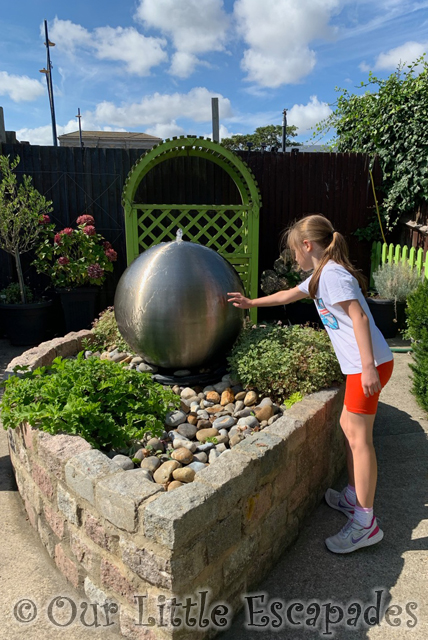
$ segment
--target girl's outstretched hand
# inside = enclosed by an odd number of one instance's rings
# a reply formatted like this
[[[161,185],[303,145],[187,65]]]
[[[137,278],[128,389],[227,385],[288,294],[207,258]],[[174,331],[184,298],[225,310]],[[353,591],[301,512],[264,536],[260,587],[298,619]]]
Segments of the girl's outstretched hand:
[[[227,293],[228,296],[233,296],[228,299],[228,302],[232,303],[236,307],[242,309],[248,309],[252,307],[252,300],[243,296],[240,292],[235,292],[231,293]]]

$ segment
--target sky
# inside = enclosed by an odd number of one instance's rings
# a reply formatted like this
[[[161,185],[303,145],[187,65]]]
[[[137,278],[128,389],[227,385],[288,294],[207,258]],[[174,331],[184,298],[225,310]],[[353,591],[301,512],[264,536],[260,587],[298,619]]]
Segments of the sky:
[[[184,135],[211,136],[211,97],[219,97],[220,137],[253,132],[258,127],[282,123],[282,110],[287,109],[287,122],[298,127],[298,141],[307,142],[312,139],[313,127],[331,113],[338,95],[335,86],[358,93],[370,70],[378,77],[388,77],[399,65],[412,62],[428,49],[428,1],[398,0],[132,0],[54,0],[21,0],[12,3],[1,0],[4,7],[0,13],[0,105],[4,110],[6,130],[16,130],[18,139],[34,144],[51,145],[53,141],[46,78],[39,70],[47,67],[43,20],[48,20],[52,73],[58,135],[78,130],[77,112],[80,107],[83,130],[99,130],[144,132],[163,138]]]

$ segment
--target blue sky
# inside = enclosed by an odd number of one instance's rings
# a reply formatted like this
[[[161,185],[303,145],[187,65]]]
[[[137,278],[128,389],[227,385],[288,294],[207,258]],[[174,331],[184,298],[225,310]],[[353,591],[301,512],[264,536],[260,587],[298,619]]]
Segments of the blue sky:
[[[18,138],[36,144],[53,144],[45,76],[38,71],[46,66],[43,20],[48,19],[50,40],[56,44],[50,49],[58,135],[77,130],[77,108],[81,109],[83,130],[119,130],[147,132],[163,138],[192,134],[209,136],[211,132],[211,97],[219,96],[221,136],[252,132],[257,126],[282,123],[282,109],[288,109],[288,122],[298,127],[300,141],[309,140],[310,128],[329,114],[336,97],[335,85],[355,92],[361,81],[367,80],[369,69],[381,77],[387,77],[400,62],[409,63],[428,49],[428,2],[405,0],[123,0],[75,0],[71,3],[60,0],[20,0],[7,5],[0,15],[0,105],[4,108],[6,129],[18,131]]]

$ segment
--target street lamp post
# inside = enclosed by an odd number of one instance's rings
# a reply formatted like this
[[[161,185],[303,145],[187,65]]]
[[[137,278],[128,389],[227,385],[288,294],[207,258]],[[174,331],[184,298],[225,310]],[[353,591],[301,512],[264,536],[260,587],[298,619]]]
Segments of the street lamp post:
[[[51,72],[52,66],[50,59],[50,54],[49,49],[51,46],[55,46],[55,43],[49,41],[47,21],[44,19],[45,37],[45,42],[47,53],[47,69],[43,68],[40,72],[46,75],[48,93],[51,115],[53,142],[53,146],[58,146],[58,141],[57,136],[55,115],[54,100],[53,91],[52,76]]]

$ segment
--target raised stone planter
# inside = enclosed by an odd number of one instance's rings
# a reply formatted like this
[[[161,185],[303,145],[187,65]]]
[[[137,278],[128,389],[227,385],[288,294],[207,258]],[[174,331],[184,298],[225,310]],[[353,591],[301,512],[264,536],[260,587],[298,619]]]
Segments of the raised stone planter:
[[[118,617],[122,635],[137,640],[191,638],[195,640],[214,637],[221,629],[220,618],[231,619],[242,605],[241,595],[254,589],[297,535],[304,518],[318,502],[342,469],[345,461],[344,441],[338,421],[344,394],[342,388],[322,391],[307,397],[274,423],[225,452],[212,464],[196,474],[194,482],[170,492],[146,479],[144,469],[125,471],[78,436],[46,434],[24,423],[8,431],[10,453],[19,490],[31,523],[58,568],[76,588],[84,592],[86,600],[108,606],[113,601],[119,605]],[[43,344],[11,362],[8,368],[9,375],[17,364],[27,364],[31,369],[50,362],[58,355],[72,355],[80,350],[82,339],[91,335],[88,330]],[[197,623],[191,628],[185,626],[186,610],[178,605],[175,610],[175,627],[170,622],[172,597],[184,604],[186,595],[196,604],[189,611]],[[208,623],[199,620],[205,595],[207,591],[204,615]],[[223,602],[225,609],[213,609],[216,602]]]

